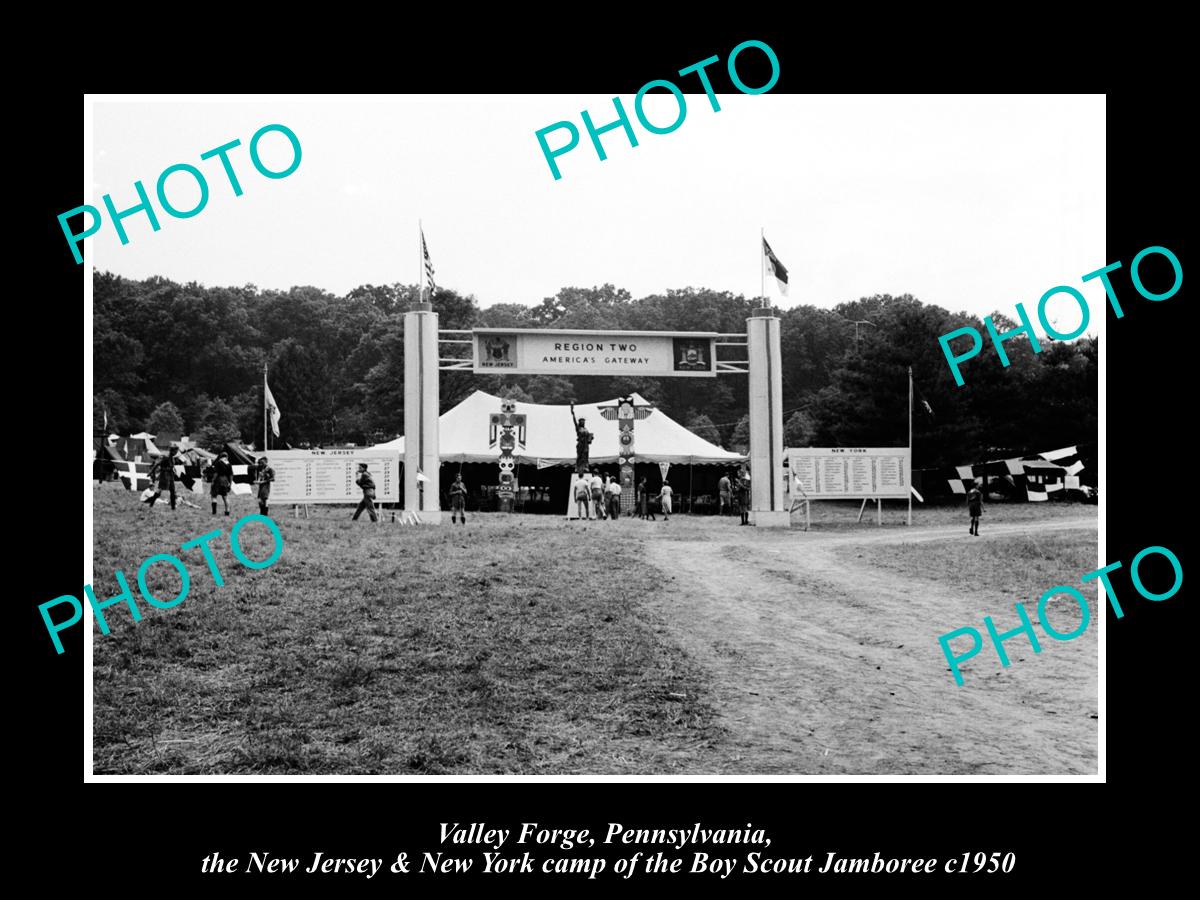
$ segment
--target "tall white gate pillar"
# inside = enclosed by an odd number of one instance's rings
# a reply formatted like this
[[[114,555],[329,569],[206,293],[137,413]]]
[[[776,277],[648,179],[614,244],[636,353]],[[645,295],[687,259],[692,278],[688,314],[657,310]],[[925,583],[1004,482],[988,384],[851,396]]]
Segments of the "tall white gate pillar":
[[[438,316],[430,303],[418,303],[404,315],[404,402],[405,444],[404,465],[405,511],[417,513],[423,523],[441,524],[440,497]],[[428,480],[422,483],[417,478],[419,472]]]
[[[790,515],[783,502],[783,439],[780,319],[770,314],[770,309],[762,309],[747,320],[751,486],[751,522],[760,527],[790,527]]]

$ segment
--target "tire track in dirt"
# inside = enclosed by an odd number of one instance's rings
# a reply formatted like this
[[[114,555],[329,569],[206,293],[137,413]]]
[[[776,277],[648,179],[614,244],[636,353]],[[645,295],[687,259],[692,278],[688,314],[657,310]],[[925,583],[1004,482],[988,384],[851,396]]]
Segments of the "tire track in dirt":
[[[645,542],[648,561],[662,570],[681,574],[662,595],[658,606],[674,638],[713,675],[715,704],[731,736],[715,761],[715,771],[774,774],[927,774],[1094,773],[1096,769],[1096,628],[1074,641],[1047,646],[1035,657],[1024,639],[1008,642],[1013,667],[1003,670],[987,645],[963,688],[955,685],[937,641],[939,633],[979,621],[978,602],[956,595],[933,581],[909,577],[834,555],[835,548],[873,543],[959,539],[958,526],[898,532],[824,534],[731,529],[723,535],[675,533]],[[993,527],[987,534],[1036,534],[1051,530],[1096,528],[1095,517]],[[1009,622],[997,609],[998,626]]]

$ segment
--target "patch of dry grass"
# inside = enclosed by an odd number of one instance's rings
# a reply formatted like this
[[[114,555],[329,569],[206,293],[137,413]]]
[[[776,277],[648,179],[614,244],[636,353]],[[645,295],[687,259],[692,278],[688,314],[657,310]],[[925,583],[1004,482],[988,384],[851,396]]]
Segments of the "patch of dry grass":
[[[474,516],[469,527],[414,528],[349,521],[350,510],[321,507],[310,520],[288,518],[290,507],[273,511],[286,539],[282,558],[267,570],[251,571],[236,563],[225,536],[212,543],[225,586],[214,586],[198,550],[180,554],[179,545],[217,526],[227,533],[238,516],[255,510],[248,498],[238,498],[233,517],[211,517],[206,509],[143,512],[132,495],[108,486],[96,492],[95,590],[101,598],[117,593],[113,570],[123,569],[133,586],[138,563],[155,552],[182,555],[192,575],[191,594],[176,608],[158,611],[141,602],[144,620],[133,624],[123,606],[109,609],[112,636],[95,635],[94,757],[96,773],[459,773],[662,773],[697,770],[697,760],[721,734],[706,698],[708,687],[698,666],[664,637],[663,623],[646,612],[642,600],[659,586],[660,573],[641,562],[639,547],[624,523],[565,524],[557,518]],[[251,525],[244,533],[245,552],[257,560],[269,555],[270,541],[264,529]],[[151,571],[150,586],[163,597],[175,596],[178,578],[164,565]]]
[[[1090,598],[1095,596],[1095,583],[1085,586],[1080,583],[1080,576],[1097,568],[1097,539],[1094,530],[1057,531],[1035,536],[1005,535],[970,537],[964,525],[961,541],[932,541],[908,543],[881,543],[862,548],[840,547],[835,552],[846,559],[865,557],[875,566],[910,577],[919,577],[963,596],[980,598],[980,608],[986,612],[994,605],[998,612],[1012,611],[1012,603],[1024,601],[1033,616],[1039,596],[1052,587],[1064,584],[1077,588]],[[1077,622],[1080,615],[1076,604],[1062,601],[1063,610],[1072,609]]]

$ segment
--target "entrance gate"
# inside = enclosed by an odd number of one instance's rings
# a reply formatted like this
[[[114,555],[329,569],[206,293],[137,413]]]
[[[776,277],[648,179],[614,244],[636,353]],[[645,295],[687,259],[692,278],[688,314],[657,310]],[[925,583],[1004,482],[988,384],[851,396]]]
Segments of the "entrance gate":
[[[764,306],[747,319],[746,333],[590,331],[537,329],[440,330],[431,303],[416,303],[404,317],[405,456],[404,461],[405,509],[427,523],[440,523],[439,372],[445,370],[488,374],[643,375],[653,377],[710,377],[731,373],[748,374],[751,490],[751,522],[761,527],[788,527],[791,519],[783,498],[783,436],[780,351],[780,319]],[[718,348],[744,348],[745,358],[717,359]],[[442,356],[442,347],[471,346],[471,356]]]

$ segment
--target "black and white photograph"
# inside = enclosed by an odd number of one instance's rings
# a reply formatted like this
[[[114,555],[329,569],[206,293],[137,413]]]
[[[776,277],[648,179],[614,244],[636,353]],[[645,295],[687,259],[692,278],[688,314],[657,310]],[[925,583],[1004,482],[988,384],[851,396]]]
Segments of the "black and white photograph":
[[[90,196],[61,218],[64,257],[88,272],[92,578],[87,594],[43,608],[47,644],[83,628],[89,668],[87,734],[92,777],[211,776],[1063,776],[1100,777],[1099,623],[1110,603],[1101,580],[1105,464],[1099,423],[1106,310],[1170,297],[1179,261],[1161,246],[1106,272],[1105,143],[1069,137],[1105,125],[1103,95],[801,95],[770,92],[771,54],[749,45],[734,68],[711,66],[712,91],[673,59],[656,87],[635,95],[89,96]],[[1149,592],[1169,592],[1173,556],[1156,552],[1138,563]]]

